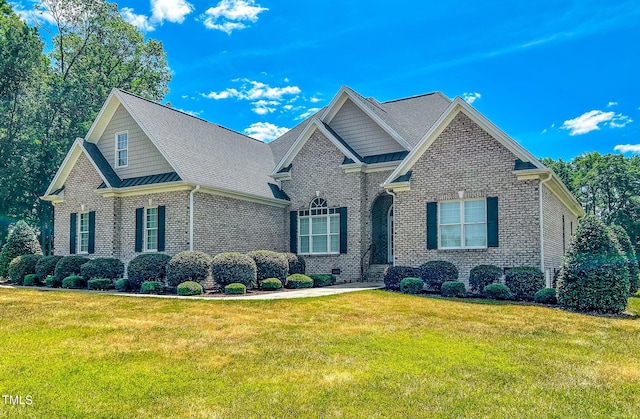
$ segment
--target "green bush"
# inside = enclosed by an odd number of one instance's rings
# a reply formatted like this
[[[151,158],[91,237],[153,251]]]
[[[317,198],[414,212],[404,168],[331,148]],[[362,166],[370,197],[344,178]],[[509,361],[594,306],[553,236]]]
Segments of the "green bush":
[[[29,274],[35,274],[35,270],[37,262],[43,256],[39,255],[26,254],[28,255],[18,256],[11,261],[8,267],[8,273],[12,283],[19,285],[23,284],[24,277]]]
[[[400,285],[400,292],[408,294],[417,294],[421,293],[424,287],[424,282],[422,279],[414,277],[408,277],[401,280]]]
[[[538,268],[532,267],[516,267],[508,270],[505,275],[505,285],[512,291],[515,299],[520,300],[532,301],[536,292],[545,287],[545,280],[544,275]]]
[[[284,254],[267,250],[257,250],[246,253],[247,255],[253,259],[256,265],[257,273],[257,280],[258,286],[265,278],[278,278],[282,282],[286,281],[289,268],[289,262],[287,258]]]
[[[638,291],[639,285],[639,279],[638,275],[640,274],[636,253],[629,236],[624,228],[618,225],[612,225],[610,228],[612,232],[618,241],[622,251],[625,255],[628,261],[627,266],[629,273],[629,282],[630,284],[629,295],[633,295]]]
[[[499,267],[494,265],[479,265],[471,269],[469,279],[469,285],[471,290],[475,292],[481,292],[484,288],[486,286],[493,283],[498,283],[503,274],[503,270]]]
[[[534,300],[536,303],[549,304],[557,304],[556,291],[554,288],[543,288],[537,292],[534,296]]]
[[[166,282],[166,268],[168,263],[171,259],[171,256],[159,253],[148,253],[146,254],[140,254],[130,261],[127,267],[127,275],[129,287],[133,290],[139,290],[143,282],[152,281]]]
[[[490,284],[484,287],[482,293],[486,298],[496,300],[509,300],[513,299],[513,295],[510,290],[507,286],[503,284],[498,283],[496,284]]]
[[[300,274],[294,274],[287,277],[286,288],[294,289],[303,288],[313,288],[313,279],[306,275]]]
[[[336,283],[336,276],[332,274],[309,274],[311,275],[307,275],[313,280],[313,286],[316,287],[321,287],[333,285]]]
[[[261,284],[261,288],[264,290],[278,290],[282,288],[282,282],[277,278],[266,278],[268,279],[263,280]]]
[[[48,275],[45,280],[45,283],[47,287],[52,288],[56,287],[61,287],[62,283],[57,281],[55,276],[53,275]]]
[[[190,281],[186,281],[177,285],[177,294],[182,296],[201,295],[204,291],[202,286],[198,282]]]
[[[145,294],[161,294],[164,290],[164,283],[159,281],[146,281],[141,284],[140,293]]]
[[[629,289],[629,272],[627,266],[627,259],[620,249],[615,237],[599,218],[592,216],[588,216],[582,219],[574,236],[562,264],[557,286],[557,295],[558,303],[564,308],[580,311],[594,311],[606,313],[620,313],[626,308]]]
[[[461,298],[466,296],[466,288],[464,282],[454,281],[447,281],[442,284],[441,291],[441,295],[445,297],[461,297]]]
[[[28,274],[27,276],[26,274],[23,280],[23,285],[26,286],[31,286],[38,285],[38,278],[36,274]]]
[[[128,280],[125,278],[120,278],[115,281],[115,287],[116,291],[123,292],[127,291],[130,287],[129,286]]]
[[[43,254],[40,244],[38,241],[36,232],[33,228],[23,221],[18,221],[11,231],[5,243],[0,252],[0,277],[7,276],[7,271],[9,263],[18,256],[30,254],[39,255]],[[23,281],[21,277],[20,282]]]
[[[62,259],[62,256],[55,255],[53,256],[44,256],[37,261],[35,272],[41,282],[45,282],[47,276],[55,274],[55,267],[58,262]]]
[[[252,258],[244,254],[233,252],[227,253],[220,253],[213,258],[212,267],[212,276],[214,281],[221,287],[234,283],[239,283],[243,284],[248,288],[252,288],[256,286],[257,270],[256,264]]]
[[[288,269],[288,275],[297,274],[295,273],[302,274],[306,274],[306,263],[302,256],[297,255],[293,253],[284,253],[284,256],[287,258],[289,266]]]
[[[399,290],[401,280],[407,277],[419,277],[421,272],[419,268],[415,268],[406,266],[388,266],[384,271],[383,275],[384,283],[386,288],[390,290]]]
[[[421,274],[420,272],[420,277],[427,286],[433,289],[437,292],[440,292],[442,284],[447,281],[457,281],[459,277],[458,269],[452,263],[445,261],[429,261],[420,266]]]
[[[224,288],[224,293],[227,294],[245,294],[246,292],[246,287],[244,284],[238,283],[233,283],[226,285]]]
[[[62,288],[73,289],[81,289],[86,288],[86,282],[83,277],[82,277],[78,275],[71,275],[63,279],[62,284]]]
[[[166,272],[168,286],[176,286],[181,283],[188,281],[197,282],[202,285],[208,279],[211,274],[211,265],[212,267],[211,257],[205,253],[198,251],[182,251],[173,256],[167,265]]]
[[[87,288],[90,290],[107,290],[114,289],[115,287],[113,279],[107,278],[98,278],[94,279],[87,280]]]
[[[54,275],[56,276],[56,280],[61,283],[66,277],[71,276],[81,276],[81,266],[90,261],[88,258],[80,256],[66,256],[61,259],[57,263],[55,268]]]
[[[88,281],[92,279],[110,279],[114,280],[122,277],[124,273],[124,266],[123,262],[115,258],[98,258],[93,259],[81,266],[81,276]]]

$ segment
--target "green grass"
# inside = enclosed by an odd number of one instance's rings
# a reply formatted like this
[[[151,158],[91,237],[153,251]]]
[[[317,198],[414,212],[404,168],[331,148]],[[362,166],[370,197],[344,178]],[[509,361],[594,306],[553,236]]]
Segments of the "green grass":
[[[624,418],[640,416],[640,317],[617,318],[588,316],[539,306],[415,297],[381,291],[360,292],[315,299],[263,301],[211,301],[143,298],[64,292],[0,289],[0,393],[34,397],[32,406],[6,406],[0,401],[0,417],[120,417],[287,418],[310,417],[491,417]],[[631,298],[629,312],[640,314],[640,299]]]

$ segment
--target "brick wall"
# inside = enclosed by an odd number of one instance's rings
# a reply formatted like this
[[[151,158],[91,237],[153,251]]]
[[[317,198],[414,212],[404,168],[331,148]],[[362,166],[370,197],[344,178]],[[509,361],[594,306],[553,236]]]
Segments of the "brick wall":
[[[543,220],[544,242],[544,252],[545,268],[550,270],[550,274],[553,275],[553,269],[559,269],[566,250],[567,250],[571,240],[571,226],[573,226],[574,233],[577,226],[577,218],[568,209],[551,191],[547,186],[543,185]],[[563,215],[564,217],[564,230],[563,227]]]
[[[467,282],[470,269],[477,265],[490,263],[502,267],[510,267],[526,265],[540,266],[538,180],[519,181],[513,173],[515,156],[465,115],[460,112],[449,125],[414,165],[410,191],[397,193],[395,204],[395,265],[417,266],[429,260],[446,260],[455,264],[460,272],[460,280]],[[499,247],[477,250],[427,250],[426,245],[426,202],[458,199],[458,191],[464,191],[464,198],[498,196],[499,236]]]

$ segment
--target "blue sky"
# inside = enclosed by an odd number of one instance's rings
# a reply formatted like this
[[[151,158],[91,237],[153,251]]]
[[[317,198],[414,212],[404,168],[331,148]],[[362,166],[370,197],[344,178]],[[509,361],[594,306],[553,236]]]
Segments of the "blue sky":
[[[446,2],[398,0],[393,2],[378,0],[330,2],[255,0],[122,0],[117,3],[123,16],[151,37],[163,42],[173,76],[166,99],[173,107],[267,141],[299,123],[302,117],[327,104],[342,85],[350,86],[363,95],[385,101],[439,90],[449,97],[461,96],[538,157],[571,158],[586,151],[640,153],[640,4],[636,1],[597,0],[516,2],[459,0]],[[29,10],[32,6],[29,0],[12,2],[16,10]]]

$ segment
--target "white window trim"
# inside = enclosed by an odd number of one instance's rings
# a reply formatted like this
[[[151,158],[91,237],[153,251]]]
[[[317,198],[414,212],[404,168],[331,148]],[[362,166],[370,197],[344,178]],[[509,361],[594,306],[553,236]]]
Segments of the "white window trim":
[[[77,254],[89,254],[89,238],[90,234],[89,215],[89,211],[86,211],[78,213],[77,228]],[[82,232],[81,228],[82,224],[82,216],[86,214],[87,220],[87,228],[86,232],[87,238],[87,250],[85,251],[82,250]]]
[[[321,234],[312,234],[312,218],[325,218],[327,221],[327,233],[323,234],[327,237],[327,247],[330,247],[331,236],[340,236],[340,231],[337,233],[330,233],[330,227],[331,217],[337,217],[340,223],[340,214],[336,212],[333,214],[327,214],[303,216],[298,215],[298,238],[297,236],[298,243],[299,255],[313,256],[332,255],[339,255],[340,253],[339,244],[338,246],[338,250],[334,252],[313,252],[313,242],[312,238],[315,236],[324,236]],[[300,251],[301,247],[301,239],[302,235],[300,232],[300,222],[302,218],[309,219],[309,234],[304,236],[309,236],[309,252],[304,253]]]
[[[158,212],[156,213],[157,221],[157,226],[155,227],[156,233],[156,245],[155,249],[148,249],[148,236],[147,231],[155,229],[150,229],[147,227],[148,223],[147,224],[148,218],[148,214],[147,209],[158,209],[158,206],[148,206],[143,209],[144,213],[143,222],[143,252],[150,253],[158,253],[158,240],[159,220],[159,216]]]
[[[129,157],[128,148],[129,140],[128,135],[128,131],[123,131],[115,133],[115,168],[124,168],[128,167]],[[124,134],[126,134],[127,138],[127,147],[122,149],[118,149],[118,136]],[[119,165],[119,151],[126,151],[127,153],[127,164],[125,165]]]
[[[438,250],[456,250],[479,249],[488,249],[488,234],[485,230],[486,246],[465,246],[465,225],[473,225],[484,224],[486,228],[488,223],[486,211],[487,209],[486,198],[472,199],[438,201],[438,226],[437,224],[438,231]],[[460,224],[444,224],[447,225],[461,225],[461,246],[457,247],[443,247],[441,244],[442,235],[440,230],[442,225],[440,220],[441,212],[441,203],[450,203],[453,202],[459,202],[460,206]],[[485,218],[485,222],[464,223],[464,203],[471,201],[483,201],[485,206],[485,210],[484,214]]]

